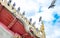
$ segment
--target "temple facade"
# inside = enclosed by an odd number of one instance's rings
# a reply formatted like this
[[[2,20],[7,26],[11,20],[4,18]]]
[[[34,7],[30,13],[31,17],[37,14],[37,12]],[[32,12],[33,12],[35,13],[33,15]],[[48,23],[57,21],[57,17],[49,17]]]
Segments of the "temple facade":
[[[35,27],[34,27],[32,23],[29,22],[31,21],[27,21],[29,20],[25,17],[24,18],[24,13],[22,14],[20,14],[19,9],[20,11],[19,7],[17,11],[14,7],[15,5],[16,4],[12,5],[11,4],[11,0],[9,0],[9,2],[6,1],[8,0],[0,0],[0,38],[46,38],[45,34],[43,20],[42,22],[42,26],[41,24],[40,30],[37,31]]]

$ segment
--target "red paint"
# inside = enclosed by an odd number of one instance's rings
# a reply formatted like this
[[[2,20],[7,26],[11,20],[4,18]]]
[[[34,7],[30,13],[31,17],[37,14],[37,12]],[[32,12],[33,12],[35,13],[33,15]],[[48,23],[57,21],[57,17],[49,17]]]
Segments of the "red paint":
[[[13,21],[15,17],[11,14],[11,12],[7,10],[4,6],[0,5],[0,22],[3,23],[7,28],[9,24]],[[16,21],[13,25],[12,23],[12,27],[7,29],[10,29],[12,32],[17,33],[24,37],[25,38],[34,38],[28,33],[27,33],[24,27],[23,23],[21,23],[17,18]]]
[[[12,31],[7,28],[9,27],[7,27],[2,23],[0,21],[0,27],[4,28],[4,30],[13,35],[14,35],[14,31],[13,33]]]

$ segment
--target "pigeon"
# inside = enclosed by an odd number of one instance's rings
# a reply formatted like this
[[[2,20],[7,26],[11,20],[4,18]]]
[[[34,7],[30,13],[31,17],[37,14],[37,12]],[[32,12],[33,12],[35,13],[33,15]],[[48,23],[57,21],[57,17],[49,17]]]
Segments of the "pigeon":
[[[48,8],[49,10],[49,8],[53,8],[55,5],[54,5],[56,1],[57,0],[53,0],[51,4]]]

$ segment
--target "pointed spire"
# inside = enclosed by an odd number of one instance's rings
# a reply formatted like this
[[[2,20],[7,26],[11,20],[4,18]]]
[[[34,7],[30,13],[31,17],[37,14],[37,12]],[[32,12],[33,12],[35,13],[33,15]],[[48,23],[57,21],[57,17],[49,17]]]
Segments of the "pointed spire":
[[[13,0],[9,0],[7,4],[9,7],[10,5],[12,1]]]
[[[10,4],[12,1],[13,0],[9,0]]]
[[[42,24],[40,30],[43,34],[44,31],[44,25],[42,20]]]
[[[32,20],[32,18],[29,19],[29,24],[31,24]]]
[[[39,31],[37,27],[36,29],[37,33]]]
[[[20,7],[18,7],[17,12],[21,11],[20,10]]]
[[[40,17],[39,19],[39,23],[41,21],[42,17]]]
[[[13,5],[15,8],[16,3],[15,5],[15,1]]]
[[[36,23],[37,22],[35,22],[31,25],[33,25],[34,28]]]
[[[14,5],[13,3],[12,9],[14,9],[15,5],[16,5],[14,1]]]
[[[30,18],[30,22],[32,22],[32,18]]]
[[[45,32],[44,29],[44,24],[42,20],[42,24],[40,28],[40,32],[42,33],[41,38],[46,38]]]
[[[24,15],[25,15],[25,11],[21,14]]]

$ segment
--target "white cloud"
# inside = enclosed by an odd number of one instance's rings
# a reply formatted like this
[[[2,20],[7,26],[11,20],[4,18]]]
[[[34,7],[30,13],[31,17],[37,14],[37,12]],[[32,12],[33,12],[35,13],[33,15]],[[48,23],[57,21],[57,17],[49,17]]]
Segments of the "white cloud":
[[[16,0],[18,1],[14,0],[13,0],[12,5],[14,1],[16,4],[16,10],[20,5],[21,11],[21,12],[25,11],[28,12],[32,10],[36,11],[34,12],[38,11],[38,9],[39,7],[37,3],[31,0],[27,1],[29,0]]]
[[[58,27],[60,24],[53,26],[53,25],[49,23],[45,23],[45,26],[46,38],[56,38],[60,37],[60,28]]]

